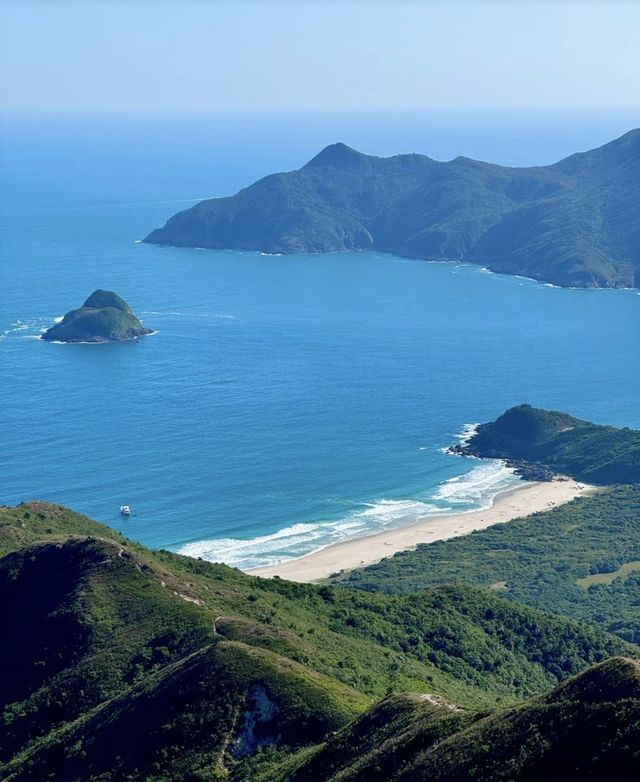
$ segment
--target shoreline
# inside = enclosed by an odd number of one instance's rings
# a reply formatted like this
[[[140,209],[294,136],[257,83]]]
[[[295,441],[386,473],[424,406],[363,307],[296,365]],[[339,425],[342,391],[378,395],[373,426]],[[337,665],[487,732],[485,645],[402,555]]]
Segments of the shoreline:
[[[395,257],[402,260],[444,265],[459,265],[477,269],[483,273],[504,277],[523,280],[546,287],[563,290],[582,291],[586,290],[593,291],[624,291],[638,293],[638,287],[595,285],[570,285],[552,281],[542,277],[534,277],[519,273],[497,271],[478,262],[468,260],[427,258],[411,255],[405,255],[395,250],[372,247],[357,249],[341,249],[337,250],[273,253],[253,248],[239,248],[205,247],[182,244],[178,245],[162,242],[149,242],[146,237],[140,240],[134,240],[134,244],[146,244],[154,247],[215,252],[247,253],[256,254],[267,257],[282,257],[294,255],[309,256],[367,253],[379,253],[386,256]],[[213,196],[198,200],[196,204],[205,201],[233,197],[233,193],[231,196]],[[191,201],[191,199],[178,199],[182,201]]]
[[[414,549],[420,544],[455,538],[502,523],[560,506],[578,497],[596,491],[597,487],[571,479],[528,483],[496,495],[490,507],[473,511],[424,517],[409,525],[355,538],[332,544],[309,554],[274,565],[247,570],[247,574],[267,578],[278,577],[297,582],[312,582],[324,579],[340,571],[362,568],[380,561],[401,551]]]

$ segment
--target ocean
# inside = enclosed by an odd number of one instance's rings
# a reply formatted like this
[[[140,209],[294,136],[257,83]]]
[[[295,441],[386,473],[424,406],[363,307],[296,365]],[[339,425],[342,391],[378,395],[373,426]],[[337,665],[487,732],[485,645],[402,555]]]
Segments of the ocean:
[[[639,291],[567,290],[466,265],[421,262],[378,253],[289,256],[152,247],[138,241],[176,211],[204,197],[227,194],[269,172],[300,166],[324,145],[339,140],[375,154],[420,151],[441,159],[463,154],[508,164],[537,165],[607,141],[631,128],[630,117],[575,119],[509,117],[414,116],[407,118],[210,116],[190,117],[4,118],[1,132],[0,271],[1,450],[0,502],[8,505],[35,498],[61,503],[106,523],[142,543],[247,568],[298,556],[344,538],[407,523],[424,515],[477,509],[520,481],[503,463],[465,459],[444,452],[471,424],[492,419],[511,405],[527,402],[613,425],[640,427]],[[116,290],[156,334],[134,343],[59,346],[38,339],[43,330],[99,287]],[[135,514],[127,520],[118,513],[120,504],[130,504]]]

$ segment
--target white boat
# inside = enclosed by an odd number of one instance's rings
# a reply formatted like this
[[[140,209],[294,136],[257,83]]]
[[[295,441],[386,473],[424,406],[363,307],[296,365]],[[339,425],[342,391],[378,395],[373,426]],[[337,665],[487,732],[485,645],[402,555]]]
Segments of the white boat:
[[[121,515],[126,516],[132,516],[132,512],[129,505],[123,505],[121,506],[120,507],[120,511]]]

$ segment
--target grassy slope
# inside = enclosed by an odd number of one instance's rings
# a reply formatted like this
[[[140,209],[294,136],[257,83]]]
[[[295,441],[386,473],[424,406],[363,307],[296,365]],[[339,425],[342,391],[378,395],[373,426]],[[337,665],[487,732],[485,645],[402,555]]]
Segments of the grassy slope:
[[[96,758],[94,778],[120,779],[100,766],[108,724],[133,737],[147,725],[155,725],[149,737],[123,749],[120,770],[142,769],[132,778],[161,779],[171,756],[183,757],[195,724],[203,737],[187,764],[220,768],[251,684],[263,683],[281,706],[280,734],[287,737],[287,723],[294,725],[298,742],[312,741],[343,724],[389,690],[431,691],[468,707],[482,707],[539,692],[598,659],[626,650],[622,643],[560,618],[556,619],[511,604],[484,592],[465,588],[434,589],[421,595],[393,597],[252,578],[231,569],[161,552],[151,552],[99,524],[57,506],[35,503],[0,511],[0,600],[2,625],[13,642],[2,646],[0,664],[6,673],[2,694],[4,758],[22,752],[11,767],[16,779],[37,779],[58,762],[72,770],[76,751]],[[174,667],[191,671],[180,686],[185,706],[175,714],[159,707],[169,696]],[[211,682],[211,697],[222,709],[210,708],[199,695],[203,679]],[[79,754],[79,767],[86,767],[86,756]]]
[[[462,538],[420,546],[417,550],[404,552],[365,569],[344,574],[338,580],[359,589],[382,591],[389,593],[409,593],[432,585],[461,582],[484,586],[498,585],[500,595],[546,610],[590,621],[630,641],[640,642],[640,572],[628,569],[608,584],[594,584],[586,588],[579,582],[590,574],[614,572],[626,563],[640,560],[640,485],[611,488],[552,510],[476,532]]]
[[[464,714],[409,696],[396,696],[376,706],[313,753],[302,754],[279,767],[267,763],[254,778],[263,782],[364,782],[374,778],[397,782],[466,782],[472,778],[488,782],[533,782],[541,779],[630,781],[636,779],[640,769],[640,668],[634,661],[618,658],[591,669],[550,693],[509,710],[483,714]]]

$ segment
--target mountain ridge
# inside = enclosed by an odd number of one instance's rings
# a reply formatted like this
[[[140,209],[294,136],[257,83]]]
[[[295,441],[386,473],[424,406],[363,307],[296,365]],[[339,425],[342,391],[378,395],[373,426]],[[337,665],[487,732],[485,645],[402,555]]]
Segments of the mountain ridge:
[[[512,709],[480,713],[460,713],[416,696],[393,696],[372,707],[361,717],[331,737],[314,752],[301,756],[299,763],[279,774],[275,768],[257,776],[257,782],[366,782],[377,777],[393,782],[457,782],[478,778],[488,782],[535,782],[543,778],[579,781],[586,778],[603,782],[611,775],[626,782],[635,779],[640,765],[640,670],[634,660],[614,657],[580,674],[541,697],[532,699]],[[594,682],[599,686],[596,699],[589,691]]]
[[[154,229],[145,239],[146,243],[217,249],[241,249],[284,254],[376,250],[422,259],[472,262],[501,273],[516,274],[564,286],[587,287],[637,287],[640,283],[640,152],[640,130],[635,129],[597,149],[577,153],[549,166],[507,167],[461,157],[442,163],[419,153],[379,157],[364,154],[339,141],[326,147],[298,170],[268,175],[232,196],[203,201],[169,219],[163,228]]]
[[[0,645],[0,774],[12,782],[49,778],[61,782],[117,782],[125,778],[142,782],[254,780],[253,766],[273,757],[297,761],[296,752],[308,753],[349,724],[389,691],[423,692],[406,702],[423,704],[438,717],[471,713],[497,705],[509,707],[524,697],[540,694],[586,667],[616,655],[635,655],[638,648],[582,624],[503,601],[488,591],[450,585],[405,597],[370,595],[344,588],[322,587],[255,578],[233,569],[161,551],[151,551],[98,523],[53,504],[34,502],[0,510],[0,623],[6,643]]]

